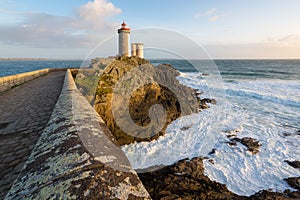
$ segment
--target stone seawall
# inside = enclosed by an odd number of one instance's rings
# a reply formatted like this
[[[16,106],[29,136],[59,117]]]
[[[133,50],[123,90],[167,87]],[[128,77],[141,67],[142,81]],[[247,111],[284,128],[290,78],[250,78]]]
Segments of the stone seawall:
[[[47,68],[48,69],[43,69],[30,72],[23,73],[9,76],[4,77],[0,77],[0,92],[8,90],[21,84],[34,79],[41,76],[46,74],[52,71],[63,70],[67,70],[65,69]]]
[[[64,85],[57,103],[49,121],[20,174],[5,199],[149,199],[151,198],[139,179],[135,171],[132,169],[128,160],[99,116],[88,102],[77,89],[69,69],[66,74]]]

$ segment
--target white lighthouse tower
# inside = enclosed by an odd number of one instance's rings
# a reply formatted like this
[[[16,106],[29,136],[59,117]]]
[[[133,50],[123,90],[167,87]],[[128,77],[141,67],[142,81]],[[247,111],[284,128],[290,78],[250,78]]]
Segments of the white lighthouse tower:
[[[129,53],[129,42],[130,28],[128,27],[127,26],[125,22],[123,22],[120,29],[118,29],[119,39],[119,56],[130,56]]]

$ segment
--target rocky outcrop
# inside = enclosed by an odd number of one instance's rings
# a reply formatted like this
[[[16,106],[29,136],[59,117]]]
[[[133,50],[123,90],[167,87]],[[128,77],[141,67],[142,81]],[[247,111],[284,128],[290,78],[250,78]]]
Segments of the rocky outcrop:
[[[228,190],[225,185],[212,181],[206,176],[204,175],[203,158],[199,158],[201,157],[188,160],[189,159],[182,160],[171,166],[168,166],[153,172],[142,173],[138,175],[153,199],[181,199],[236,199],[238,196]]]
[[[166,200],[173,199],[196,199],[203,200],[201,199],[214,200],[220,199],[227,200],[269,200],[278,199],[282,200],[293,199],[300,199],[300,178],[290,178],[286,179],[287,183],[298,191],[285,190],[283,193],[264,190],[248,197],[235,194],[227,189],[226,185],[210,180],[204,173],[203,162],[204,158],[198,157],[190,160],[186,159],[179,161],[175,164],[160,169],[155,171],[138,174],[147,190],[153,199],[162,199]]]
[[[249,197],[244,198],[240,197],[240,199],[259,200],[292,200],[296,200],[300,199],[300,191],[298,190],[293,192],[289,190],[285,190],[285,191],[281,193],[277,192],[267,191],[268,190],[263,190]]]
[[[143,141],[149,141],[155,139],[164,134],[167,126],[169,124],[180,116],[187,115],[198,111],[199,107],[199,102],[196,97],[194,90],[190,88],[180,84],[176,77],[180,73],[169,65],[161,65],[157,67],[152,66],[148,61],[138,58],[121,57],[108,65],[104,70],[100,78],[96,92],[95,103],[94,107],[116,138],[120,145]]]
[[[291,161],[285,160],[285,162],[289,164],[291,166],[300,170],[300,161]]]
[[[109,57],[107,58],[95,58],[91,60],[91,62],[90,67],[92,68],[99,69],[103,69],[111,63],[117,58],[113,57]]]
[[[233,145],[233,146],[237,145],[236,143],[238,142],[242,144],[247,147],[247,150],[251,152],[253,154],[255,154],[259,152],[259,148],[261,145],[258,140],[249,137],[245,137],[241,139],[236,137],[231,139],[230,140],[229,145]]]
[[[291,177],[286,179],[285,179],[288,184],[295,189],[299,191],[300,189],[300,177]]]

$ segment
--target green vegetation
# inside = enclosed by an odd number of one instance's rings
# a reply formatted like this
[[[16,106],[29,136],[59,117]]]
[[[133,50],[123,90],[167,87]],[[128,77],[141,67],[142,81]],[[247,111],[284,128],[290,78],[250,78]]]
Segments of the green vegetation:
[[[75,82],[77,86],[84,95],[95,95],[95,92],[98,84],[99,78],[100,77],[96,76],[92,75],[94,76],[83,77],[85,78],[79,78],[75,79]]]

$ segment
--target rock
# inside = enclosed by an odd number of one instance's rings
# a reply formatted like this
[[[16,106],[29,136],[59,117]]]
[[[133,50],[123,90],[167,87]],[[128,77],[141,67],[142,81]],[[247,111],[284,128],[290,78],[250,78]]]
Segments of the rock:
[[[249,137],[244,137],[246,138],[242,138],[241,143],[247,147],[248,151],[253,152],[251,153],[255,154],[259,152],[259,148],[261,145],[258,141],[254,139]]]
[[[272,199],[281,200],[288,200],[292,199],[297,200],[295,199],[300,199],[300,193],[298,192],[291,192],[290,190],[286,190],[283,192],[282,193],[269,191],[265,190],[263,190],[247,198],[243,198],[245,199],[254,200],[274,200]]]
[[[248,197],[235,194],[227,189],[226,185],[210,180],[204,173],[203,162],[204,158],[199,157],[197,158],[181,160],[171,166],[167,166],[155,171],[142,173],[137,174],[141,180],[152,198],[153,199],[200,199],[215,200],[219,199],[228,200],[234,199],[235,200],[271,200],[276,199],[280,200],[293,199],[300,199],[300,194],[299,190],[300,178],[289,178],[285,180],[298,191],[294,191],[286,190],[282,193],[265,190],[260,191]],[[214,160],[210,159],[207,161],[214,165]]]
[[[135,57],[120,57],[108,65],[104,70],[99,80],[96,92],[94,107],[103,119],[113,134],[120,145],[129,144],[134,142],[149,141],[157,138],[165,133],[167,125],[179,117],[197,112],[199,108],[199,104],[194,95],[194,90],[190,88],[180,84],[176,78],[180,73],[169,65],[160,65],[156,67],[152,66],[147,60]],[[160,105],[166,110],[166,119],[161,129],[157,130],[160,127],[153,125],[156,120],[158,124],[164,121],[159,117],[162,115],[154,115],[154,121],[150,119],[149,111],[152,106],[157,104]],[[112,109],[117,110],[117,115]],[[117,117],[118,123],[116,122]]]
[[[96,58],[91,60],[91,62],[90,67],[93,68],[98,68],[103,69],[115,60],[115,57],[111,57],[107,58]]]
[[[231,141],[226,143],[229,145],[232,146],[237,146],[237,142],[235,141]]]
[[[283,136],[288,137],[288,136],[292,136],[292,134],[287,132],[285,132],[284,131]]]
[[[206,109],[210,107],[208,106],[207,103],[215,105],[217,103],[215,99],[203,98],[205,99],[201,99],[200,101],[200,105],[201,109]]]
[[[185,126],[179,129],[182,131],[186,131],[187,130],[192,126]]]
[[[237,199],[239,196],[229,191],[224,184],[221,184],[214,181],[211,181],[208,177],[204,175],[203,158],[199,157],[190,160],[186,159],[179,161],[175,164],[163,168],[153,172],[142,173],[138,174],[143,183],[147,190],[150,194],[153,199],[196,199]]]
[[[245,146],[246,146],[248,151],[252,152],[252,154],[255,154],[259,152],[259,148],[261,145],[258,140],[248,137],[246,137],[241,139],[236,137],[237,138],[232,138],[229,143],[231,145],[236,145],[236,142],[239,142]]]
[[[291,178],[284,179],[289,185],[295,189],[297,189],[299,192],[300,188],[300,177],[289,177]]]
[[[215,148],[211,150],[208,154],[211,155],[216,153],[216,149]]]
[[[291,161],[285,160],[285,162],[289,164],[291,166],[295,168],[300,169],[300,161]]]

